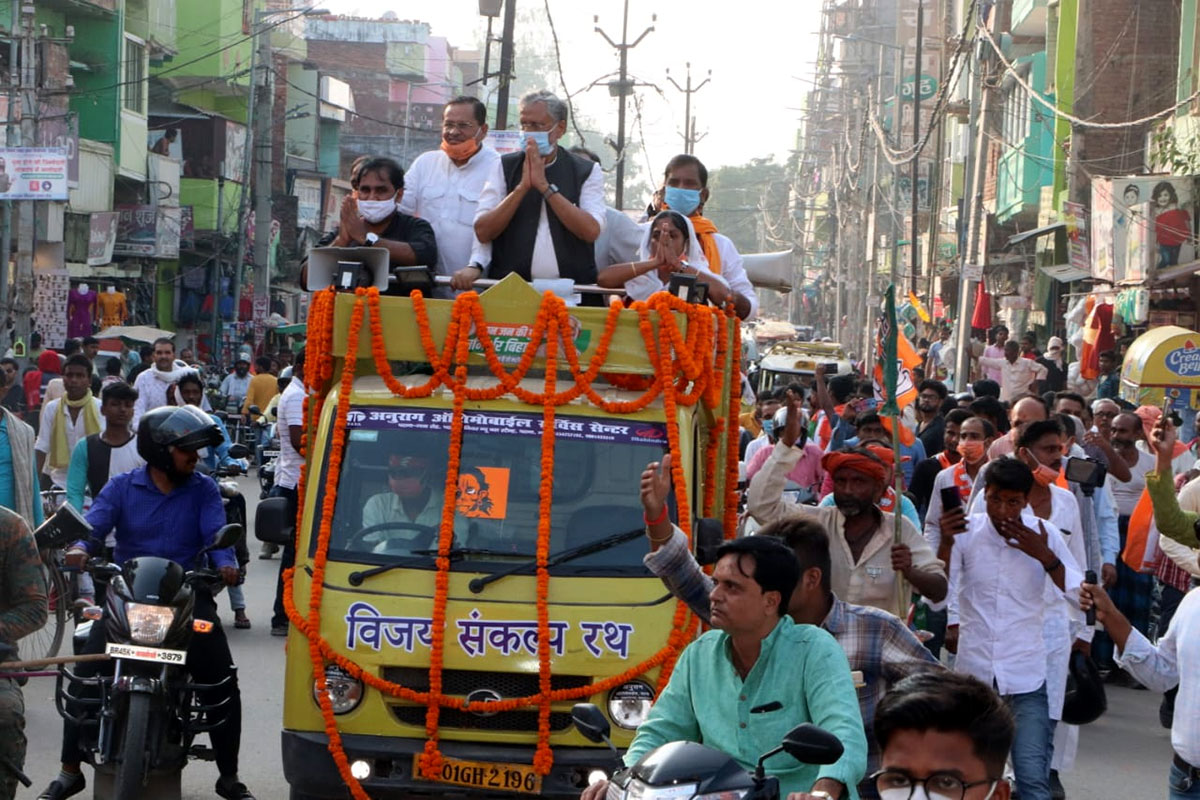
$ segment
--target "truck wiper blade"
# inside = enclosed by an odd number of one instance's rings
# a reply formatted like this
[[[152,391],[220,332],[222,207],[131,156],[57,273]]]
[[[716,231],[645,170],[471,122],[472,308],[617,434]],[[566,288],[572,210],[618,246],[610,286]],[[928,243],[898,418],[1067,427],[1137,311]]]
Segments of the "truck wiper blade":
[[[460,560],[467,556],[487,555],[529,558],[534,558],[534,554],[479,548],[453,548],[447,553],[451,561]],[[347,578],[352,587],[361,585],[365,579],[378,575],[409,564],[401,561],[353,572]],[[438,550],[434,549],[412,550],[409,555],[424,556],[438,556]]]
[[[632,540],[644,534],[644,527],[613,535],[559,553],[547,559],[547,567],[553,567],[580,557],[603,551]],[[511,575],[532,572],[536,569],[537,563],[535,559],[471,580],[468,586],[471,592],[478,594],[489,584]]]

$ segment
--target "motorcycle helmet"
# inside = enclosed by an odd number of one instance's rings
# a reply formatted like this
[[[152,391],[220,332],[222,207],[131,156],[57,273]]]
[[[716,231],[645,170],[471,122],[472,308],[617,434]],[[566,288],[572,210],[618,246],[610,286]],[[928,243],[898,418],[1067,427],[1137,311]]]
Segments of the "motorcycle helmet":
[[[1070,658],[1068,676],[1061,721],[1068,724],[1081,725],[1093,722],[1105,712],[1107,707],[1106,693],[1098,668],[1093,660],[1083,652],[1073,651]]]
[[[175,447],[188,450],[197,450],[207,447],[215,447],[224,440],[219,427],[205,412],[193,405],[175,406],[164,406],[146,413],[139,422],[137,436],[137,452],[149,465],[162,470],[170,470],[173,464],[169,448]]]

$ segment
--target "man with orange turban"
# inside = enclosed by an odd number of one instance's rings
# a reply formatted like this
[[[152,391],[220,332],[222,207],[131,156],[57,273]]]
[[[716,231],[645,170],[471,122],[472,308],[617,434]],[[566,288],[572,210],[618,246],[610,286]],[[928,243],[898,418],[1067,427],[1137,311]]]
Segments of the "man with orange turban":
[[[766,463],[750,482],[747,499],[747,512],[763,525],[789,515],[804,515],[819,521],[829,533],[831,541],[831,575],[833,592],[849,602],[877,607],[902,617],[906,616],[911,587],[935,602],[947,596],[946,570],[916,527],[906,519],[901,518],[899,542],[895,540],[895,520],[892,514],[877,508],[886,487],[887,468],[877,455],[867,448],[853,448],[827,453],[822,459],[822,467],[833,477],[834,507],[815,507],[796,504],[782,496],[787,476],[802,453],[794,446],[799,437],[801,423],[795,398],[787,404],[787,421]]]

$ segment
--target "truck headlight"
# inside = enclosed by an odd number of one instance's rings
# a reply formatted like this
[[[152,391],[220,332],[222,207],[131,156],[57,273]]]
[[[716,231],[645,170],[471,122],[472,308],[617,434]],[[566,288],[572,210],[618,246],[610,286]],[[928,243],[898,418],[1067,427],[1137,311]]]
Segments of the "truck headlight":
[[[129,625],[131,639],[136,643],[147,645],[157,645],[163,641],[175,618],[174,609],[168,606],[162,606],[131,602],[126,605],[126,615]]]
[[[363,683],[338,666],[334,665],[327,665],[325,669],[326,687],[326,692],[331,702],[333,713],[339,715],[347,713],[355,709],[362,699],[364,687]],[[314,678],[313,685],[313,699],[320,706],[319,691],[317,682]]]
[[[645,721],[654,700],[654,691],[650,685],[640,681],[633,681],[624,684],[611,691],[609,695],[608,706],[609,715],[619,727],[630,730],[636,729]]]

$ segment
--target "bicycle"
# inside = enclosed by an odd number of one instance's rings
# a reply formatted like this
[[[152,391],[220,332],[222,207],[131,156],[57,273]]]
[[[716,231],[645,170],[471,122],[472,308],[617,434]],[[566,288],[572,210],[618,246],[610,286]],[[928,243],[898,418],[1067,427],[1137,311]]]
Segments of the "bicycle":
[[[41,628],[22,637],[18,643],[19,659],[24,660],[53,657],[59,653],[66,630],[68,611],[73,604],[75,596],[75,576],[69,578],[65,567],[64,552],[62,547],[39,548],[47,590],[49,610],[46,622]],[[65,500],[65,490],[54,488],[40,493],[46,520],[50,518]]]

